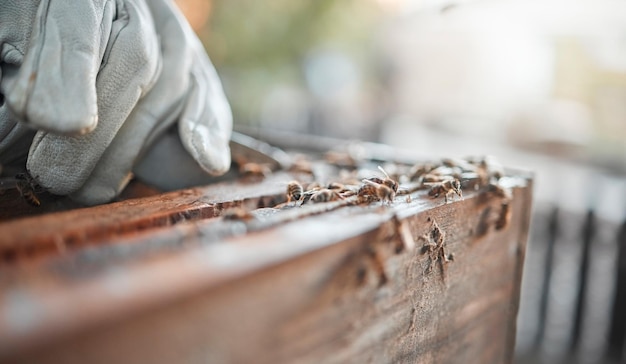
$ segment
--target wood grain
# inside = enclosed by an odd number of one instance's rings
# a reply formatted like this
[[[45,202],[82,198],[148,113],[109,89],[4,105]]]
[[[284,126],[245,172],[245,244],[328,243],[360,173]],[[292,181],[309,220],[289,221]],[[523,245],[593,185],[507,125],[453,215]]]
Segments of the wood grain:
[[[4,263],[11,263],[59,254],[64,254],[82,247],[159,227],[176,225],[181,222],[198,220],[219,216],[224,209],[241,206],[251,209],[274,205],[285,201],[286,181],[296,178],[307,181],[307,176],[284,173],[277,173],[258,183],[251,183],[244,181],[219,183],[208,186],[167,193],[141,198],[130,199],[119,202],[103,205],[23,218],[0,223],[0,266]]]
[[[513,191],[510,222],[501,225],[502,199],[486,191],[466,193],[465,199],[444,204],[442,199],[428,199],[423,191],[412,194],[412,203],[398,196],[392,206],[346,206],[254,228],[256,222],[231,222],[235,233],[220,236],[212,233],[219,219],[185,221],[158,234],[130,236],[134,244],[153,244],[155,237],[181,240],[176,250],[137,255],[130,259],[115,259],[115,251],[126,249],[127,243],[94,246],[91,251],[101,264],[82,264],[87,255],[51,256],[27,268],[17,266],[0,273],[0,358],[9,362],[66,363],[158,362],[227,363],[511,363],[522,268],[529,221],[532,185],[529,179],[521,177]],[[163,198],[163,215],[169,220],[181,201],[200,210],[212,204],[191,193]],[[423,249],[436,224],[445,235],[444,248],[455,260],[446,262]],[[63,218],[99,217],[103,210],[94,207]],[[134,201],[108,208],[141,211]],[[125,219],[112,216],[107,229]],[[154,209],[141,216],[152,216]],[[0,246],[11,246],[7,239]],[[279,216],[289,211],[268,214]]]

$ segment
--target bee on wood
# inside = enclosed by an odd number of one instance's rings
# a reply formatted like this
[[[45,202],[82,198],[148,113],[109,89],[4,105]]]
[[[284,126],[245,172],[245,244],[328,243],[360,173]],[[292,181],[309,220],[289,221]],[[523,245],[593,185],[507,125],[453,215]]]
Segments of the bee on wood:
[[[302,156],[296,156],[294,161],[289,169],[290,172],[295,173],[301,173],[313,175],[314,174],[313,169],[313,167],[311,163],[306,157]]]
[[[271,168],[267,164],[263,164],[248,162],[240,165],[239,170],[240,174],[247,178],[263,179],[272,173]]]
[[[344,197],[348,197],[351,196],[356,195],[358,188],[354,185],[358,183],[357,181],[355,184],[349,185],[351,184],[345,184],[338,182],[330,182],[326,188],[328,189],[337,191],[338,193]]]
[[[26,173],[20,173],[15,176],[16,182],[16,187],[22,198],[29,204],[36,207],[40,206],[41,202],[37,195],[37,191],[41,192],[41,187],[37,183],[31,176]]]
[[[445,158],[441,160],[443,165],[444,166],[455,169],[459,169],[463,172],[475,172],[476,168],[476,166],[472,164],[472,163],[468,161],[463,159],[449,158]]]
[[[310,201],[312,196],[316,194],[319,191],[323,189],[322,185],[318,182],[312,182],[307,185],[302,194],[301,199],[301,204],[305,204]]]
[[[439,197],[442,193],[445,197],[445,203],[449,202],[448,201],[448,196],[452,194],[456,194],[461,198],[463,198],[460,183],[458,179],[452,179],[437,183],[427,184],[425,185],[430,185],[430,189],[428,195],[434,198]]]
[[[444,179],[461,179],[461,174],[463,173],[463,169],[459,167],[450,167],[443,165],[430,171],[426,176],[437,176]]]
[[[347,187],[339,192],[340,195],[344,198],[345,198],[357,195],[358,191],[358,190],[355,185],[354,187]]]
[[[506,188],[501,186],[501,185],[493,183],[491,183],[487,185],[487,191],[493,193],[497,196],[507,201],[512,199],[512,192],[510,188]]]
[[[376,185],[370,184],[363,184],[359,189],[357,193],[358,198],[360,203],[365,203],[372,202],[378,200],[378,196],[377,189]]]
[[[408,173],[408,176],[411,181],[416,181],[422,176],[428,173],[436,167],[433,164],[429,163],[426,163],[422,164],[417,164],[411,167]]]
[[[310,198],[310,200],[317,203],[322,202],[329,202],[333,201],[342,200],[344,199],[337,191],[328,189],[322,189],[320,190],[315,192]]]
[[[328,184],[326,188],[332,190],[343,190],[346,188],[345,185],[342,184],[338,182],[332,182]]]
[[[356,168],[358,163],[355,159],[351,154],[347,152],[335,151],[329,151],[324,155],[325,160],[330,164],[348,168]]]
[[[429,254],[430,260],[429,264],[427,267],[425,273],[431,273],[434,265],[438,262],[442,273],[445,273],[445,269],[444,264],[454,260],[454,256],[452,253],[448,254],[446,252],[446,244],[445,233],[438,225],[436,221],[432,220],[432,228],[430,232],[420,237],[425,243],[422,248],[422,254]]]
[[[477,163],[476,173],[477,173],[479,183],[479,187],[485,186],[485,185],[489,184],[490,177],[488,164],[487,164],[485,160],[483,159]]]
[[[332,182],[328,184],[327,189],[335,191],[343,198],[345,199],[345,198],[353,196],[357,194],[357,190],[355,186],[344,185],[344,184],[337,182]]]
[[[306,186],[306,190],[308,191],[312,191],[319,190],[323,187],[322,186],[319,182],[312,182]]]
[[[496,230],[500,230],[506,227],[509,223],[511,219],[512,212],[511,210],[510,201],[508,200],[504,200],[501,205],[501,209],[498,218],[495,223],[495,228]]]
[[[231,208],[225,211],[222,215],[223,219],[227,220],[240,221],[247,221],[252,219],[256,217],[249,211],[241,207],[234,207],[236,208]]]
[[[397,193],[399,185],[397,181],[389,177],[389,176],[384,169],[380,166],[378,166],[378,169],[382,172],[385,177],[382,181],[382,185],[383,184],[392,189],[394,193]]]
[[[505,176],[505,174],[504,167],[497,161],[492,157],[493,158],[486,158],[486,162],[488,166],[489,173],[491,178],[498,180],[503,177]]]
[[[494,180],[497,181],[505,175],[504,167],[491,156],[487,156],[479,159],[470,160],[470,163],[476,166],[476,171],[479,175],[483,186],[490,182]]]
[[[511,217],[512,212],[511,209],[511,203],[513,196],[511,189],[502,186],[496,183],[490,183],[487,187],[487,191],[494,194],[502,199],[501,204],[501,209],[498,218],[495,223],[496,230],[500,230],[504,228],[509,224]]]
[[[397,193],[399,186],[398,182],[395,180],[389,177],[389,176],[381,166],[378,166],[378,169],[384,174],[385,178],[372,177],[370,178],[365,179],[364,181],[369,181],[379,185],[384,185],[393,190],[394,193]]]
[[[382,183],[377,183],[367,179],[363,180],[365,184],[361,186],[357,194],[360,202],[364,203],[366,202],[379,201],[392,203],[394,199],[396,194],[393,189]]]
[[[432,174],[428,174],[424,175],[420,178],[420,182],[423,183],[436,183],[443,182],[448,180],[452,180],[454,178],[447,175]]]
[[[302,198],[303,194],[303,188],[301,184],[296,181],[292,181],[288,183],[287,188],[287,202],[298,201]]]

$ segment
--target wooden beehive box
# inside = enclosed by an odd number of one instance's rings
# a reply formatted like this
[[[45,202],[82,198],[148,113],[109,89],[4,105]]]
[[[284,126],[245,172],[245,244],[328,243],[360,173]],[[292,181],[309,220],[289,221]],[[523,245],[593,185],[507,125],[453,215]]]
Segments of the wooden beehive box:
[[[285,187],[290,180],[327,183],[346,175],[336,164],[313,160],[315,175],[301,171],[279,171],[259,180],[244,179],[92,207],[13,219],[0,224],[0,362],[19,363],[181,363],[500,363],[512,361],[521,277],[530,213],[532,179],[514,171],[500,180],[510,197],[496,189],[465,180],[462,199],[450,195],[449,203],[410,182],[403,183],[393,202],[358,203],[355,196],[324,203],[286,203]],[[365,161],[355,169],[381,177],[372,161]],[[251,213],[247,216],[220,216],[236,205]]]

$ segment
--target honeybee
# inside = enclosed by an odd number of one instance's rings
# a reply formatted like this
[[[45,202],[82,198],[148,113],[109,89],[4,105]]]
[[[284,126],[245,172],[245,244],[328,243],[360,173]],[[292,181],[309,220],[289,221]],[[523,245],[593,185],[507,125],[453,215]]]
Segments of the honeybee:
[[[382,179],[377,177],[373,177],[365,179],[365,180],[381,185],[381,184],[386,186],[393,190],[395,194],[398,190],[399,185],[398,182],[390,178],[389,176],[381,166],[378,166],[378,169],[384,174],[385,178]]]
[[[508,200],[504,200],[501,204],[501,209],[498,218],[495,223],[495,226],[496,230],[500,230],[506,227],[509,223],[511,219],[512,212],[511,210],[510,201]]]
[[[345,187],[343,190],[339,191],[340,195],[345,198],[353,196],[357,194],[358,192],[358,190],[355,185],[351,187]]]
[[[272,171],[268,164],[263,164],[248,162],[249,163],[244,163],[240,165],[239,170],[240,174],[247,178],[262,179],[266,177],[272,173]]]
[[[455,168],[459,169],[463,172],[473,172],[476,170],[476,166],[472,164],[472,163],[468,161],[463,159],[449,158],[446,158],[442,159],[442,164],[447,167],[451,168]]]
[[[485,159],[485,163],[487,164],[489,172],[491,178],[498,180],[503,177],[505,176],[505,174],[504,167],[497,161],[492,157],[486,157]]]
[[[489,182],[490,178],[488,165],[484,159],[480,160],[477,164],[476,173],[478,177],[479,186],[481,187],[487,185]]]
[[[346,187],[342,184],[338,182],[332,182],[327,185],[327,189],[334,190],[344,190],[345,188]]]
[[[32,206],[38,207],[42,204],[37,195],[37,191],[41,190],[41,188],[35,181],[31,176],[26,173],[20,173],[15,176],[16,180],[16,187],[21,196],[26,202]]]
[[[508,201],[512,199],[512,192],[510,188],[506,188],[501,186],[501,185],[493,183],[491,183],[487,185],[487,191],[494,193],[497,196],[504,199],[504,200]]]
[[[301,184],[296,181],[292,181],[288,183],[287,188],[287,202],[298,201],[302,198],[303,192],[303,188]]]
[[[301,156],[296,156],[294,161],[289,169],[290,172],[295,173],[303,173],[312,175],[314,174],[312,165],[310,161],[304,156],[300,155]]]
[[[359,189],[357,193],[358,198],[360,203],[365,203],[374,201],[378,199],[377,187],[375,185],[369,184],[363,184]]]
[[[344,184],[337,182],[332,182],[328,184],[327,189],[335,191],[343,198],[345,198],[356,195],[357,193],[355,186],[344,185]]]
[[[317,203],[318,202],[329,202],[333,201],[342,200],[343,198],[337,191],[328,189],[321,189],[321,190],[314,192],[310,198],[310,200]]]
[[[356,168],[358,164],[358,160],[350,152],[340,151],[330,151],[324,154],[324,158],[327,163],[346,168],[352,168],[350,169]]]
[[[449,202],[448,201],[448,196],[452,194],[456,194],[461,198],[463,198],[460,183],[458,179],[452,179],[437,183],[427,184],[425,185],[430,185],[430,189],[428,195],[434,198],[439,197],[442,193],[445,197],[445,203]]]
[[[308,184],[306,188],[307,191],[311,191],[318,190],[322,188],[322,185],[318,182],[313,182],[309,184]]]
[[[411,167],[408,173],[408,176],[411,181],[417,181],[421,176],[426,174],[428,173],[436,167],[433,164],[429,163],[425,163],[423,164],[417,164]]]
[[[227,220],[246,221],[253,219],[255,216],[251,214],[251,212],[241,207],[234,207],[236,208],[231,208],[225,211],[222,215],[223,219]]]
[[[448,254],[446,254],[445,241],[445,232],[441,230],[436,221],[432,220],[432,230],[428,233],[420,237],[420,239],[426,241],[422,248],[422,253],[428,253],[430,260],[429,264],[426,269],[425,273],[431,273],[436,262],[439,262],[439,266],[443,274],[445,269],[443,264],[452,260]]]
[[[447,180],[451,180],[454,178],[447,175],[431,174],[430,173],[424,175],[420,178],[420,182],[425,183],[434,183],[443,182]]]
[[[384,169],[380,166],[378,166],[378,169],[384,174],[385,178],[381,183],[392,189],[394,193],[397,193],[399,185],[397,181],[393,179],[391,179]]]
[[[491,156],[485,156],[485,157],[477,159],[470,160],[470,163],[476,166],[476,171],[479,175],[483,186],[495,179],[496,181],[505,175],[505,172],[503,166]]]
[[[449,167],[444,165],[442,165],[430,171],[426,176],[437,176],[442,179],[461,179],[461,174],[463,173],[463,169],[457,166],[453,167]]]
[[[380,184],[367,179],[363,180],[365,184],[361,186],[357,194],[360,202],[364,202],[379,201],[392,203],[395,197],[395,193],[393,189],[384,184]]]

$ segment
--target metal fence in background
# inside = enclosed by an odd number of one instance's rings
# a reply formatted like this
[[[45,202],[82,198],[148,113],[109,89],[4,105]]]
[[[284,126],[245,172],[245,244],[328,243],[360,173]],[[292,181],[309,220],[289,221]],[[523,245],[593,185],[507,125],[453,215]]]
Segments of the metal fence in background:
[[[553,206],[536,206],[533,219],[526,260],[518,325],[516,359],[518,363],[626,363],[626,220],[606,219],[598,216],[595,210],[572,212]]]

